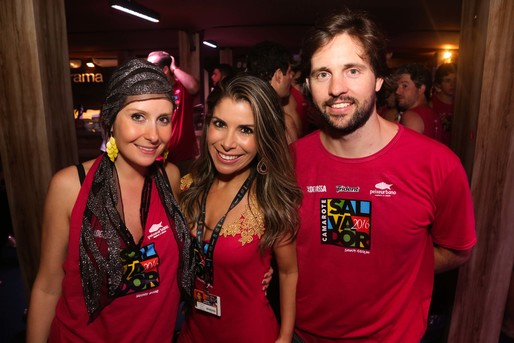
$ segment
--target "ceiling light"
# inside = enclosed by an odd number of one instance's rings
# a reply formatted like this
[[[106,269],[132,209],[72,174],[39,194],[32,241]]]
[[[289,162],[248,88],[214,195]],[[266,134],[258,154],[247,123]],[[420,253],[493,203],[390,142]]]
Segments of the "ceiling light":
[[[204,39],[203,44],[212,48],[217,48],[217,44],[215,42],[211,41],[205,41]]]
[[[82,65],[82,61],[79,59],[70,59],[69,63],[70,67],[70,68],[75,69],[77,69],[81,67]]]
[[[95,66],[95,65],[92,60],[89,60],[86,62],[86,66],[90,68],[94,68]]]
[[[137,4],[130,0],[110,0],[110,5],[111,7],[124,12],[147,20],[153,22],[159,22],[159,15],[158,13],[147,8]]]
[[[95,65],[101,67],[114,67],[118,66],[118,62],[117,58],[93,58],[92,60]]]

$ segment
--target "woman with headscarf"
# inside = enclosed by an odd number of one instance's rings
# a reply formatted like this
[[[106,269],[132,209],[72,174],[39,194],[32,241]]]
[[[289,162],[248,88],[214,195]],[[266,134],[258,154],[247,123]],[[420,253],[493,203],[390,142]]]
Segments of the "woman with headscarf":
[[[181,293],[191,297],[192,287],[189,231],[173,195],[180,188],[178,167],[160,162],[171,135],[171,118],[174,106],[171,86],[161,69],[149,62],[133,59],[118,68],[111,77],[100,118],[107,140],[107,152],[94,160],[60,170],[51,180],[45,204],[43,224],[41,262],[32,291],[28,319],[27,342],[85,341],[90,342],[130,342],[139,341],[172,342]]]

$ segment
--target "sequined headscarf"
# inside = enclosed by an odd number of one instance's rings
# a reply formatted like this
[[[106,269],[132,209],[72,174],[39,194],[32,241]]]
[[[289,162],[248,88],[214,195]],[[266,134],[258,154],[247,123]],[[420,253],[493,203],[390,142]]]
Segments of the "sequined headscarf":
[[[173,95],[172,88],[167,78],[162,69],[152,63],[142,59],[132,59],[114,71],[109,81],[106,93],[106,98],[100,114],[100,119],[105,133],[109,134],[110,130],[119,111],[128,103],[126,99],[130,96],[149,94],[157,94],[162,95],[168,98],[173,102]]]
[[[123,269],[120,257],[122,250],[128,248],[136,251],[139,247],[133,241],[120,213],[120,193],[114,163],[104,154],[95,173],[83,216],[79,247],[80,251],[80,269],[83,291],[90,322],[96,318],[103,308],[116,298],[122,281]],[[106,99],[101,111],[101,122],[105,132],[109,133],[119,111],[135,97],[149,94],[168,98],[172,101],[172,89],[166,76],[160,68],[145,60],[133,59],[116,69],[108,83]],[[181,293],[186,299],[191,298],[194,275],[191,251],[190,233],[176,200],[173,195],[165,170],[160,162],[156,162],[150,167],[142,193],[141,206],[141,217],[143,228],[148,208],[144,209],[144,203],[148,204],[150,185],[154,182],[170,223],[176,227],[173,231],[180,252],[179,261],[178,280]]]

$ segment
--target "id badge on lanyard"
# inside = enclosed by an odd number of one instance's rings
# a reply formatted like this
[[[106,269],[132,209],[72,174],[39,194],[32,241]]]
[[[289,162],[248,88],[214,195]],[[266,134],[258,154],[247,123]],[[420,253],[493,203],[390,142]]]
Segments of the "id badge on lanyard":
[[[214,249],[226,217],[230,210],[234,208],[243,198],[255,177],[255,170],[252,168],[250,174],[241,187],[233,200],[226,213],[223,215],[214,228],[209,243],[203,243],[205,220],[205,214],[207,195],[207,191],[202,200],[200,217],[198,219],[197,223],[195,251],[194,250],[197,274],[197,279],[204,283],[204,290],[194,289],[195,304],[195,308],[202,311],[221,317],[221,302],[220,297],[209,292],[209,288],[211,288],[214,281],[214,269],[213,265]]]
[[[198,310],[214,315],[221,317],[221,301],[220,297],[216,295],[209,292],[209,290],[212,286],[205,282],[205,266],[206,268],[205,259],[205,254],[198,250],[201,249],[196,243],[194,252],[196,264],[197,276],[196,275],[197,280],[204,284],[204,290],[196,288],[194,290],[194,307]],[[205,243],[204,247],[205,249],[208,247],[208,243]]]
[[[216,295],[209,293],[207,288],[205,291],[197,289],[194,290],[195,304],[195,309],[212,314],[221,317],[221,304],[220,297]]]

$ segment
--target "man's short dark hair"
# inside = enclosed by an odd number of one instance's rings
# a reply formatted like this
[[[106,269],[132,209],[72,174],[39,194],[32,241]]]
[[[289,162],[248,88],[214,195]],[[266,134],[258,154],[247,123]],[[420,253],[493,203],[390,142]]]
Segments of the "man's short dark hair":
[[[432,83],[432,76],[430,70],[423,65],[419,63],[410,63],[401,66],[396,69],[395,74],[396,76],[400,76],[402,74],[409,74],[412,81],[413,81],[417,88],[419,88],[423,85],[425,85],[425,92],[424,92],[426,99],[430,99],[430,95]]]
[[[362,47],[364,53],[361,57],[369,63],[376,77],[383,78],[387,76],[388,68],[386,61],[387,46],[385,36],[375,23],[366,12],[350,10],[344,7],[342,10],[335,11],[318,21],[314,27],[308,32],[303,41],[302,56],[301,60],[303,64],[302,73],[302,79],[308,78],[311,70],[311,59],[315,52],[329,43],[338,35],[346,33],[354,39],[358,41]]]
[[[218,69],[223,78],[232,76],[235,72],[233,67],[231,65],[221,63],[223,64],[219,64],[214,67],[213,70]]]
[[[292,63],[292,55],[286,48],[279,44],[269,41],[265,41],[254,46],[249,53],[247,57],[247,72],[262,79],[262,80],[270,82],[276,70],[280,69],[283,74],[287,73],[289,68]]]
[[[434,78],[434,83],[437,84],[441,84],[444,77],[450,74],[456,74],[457,68],[455,63],[442,63],[436,70]]]

